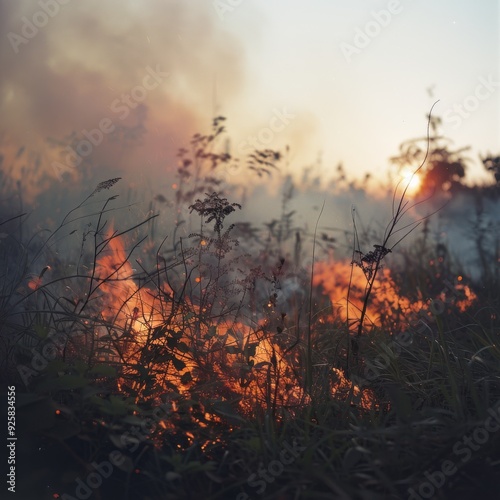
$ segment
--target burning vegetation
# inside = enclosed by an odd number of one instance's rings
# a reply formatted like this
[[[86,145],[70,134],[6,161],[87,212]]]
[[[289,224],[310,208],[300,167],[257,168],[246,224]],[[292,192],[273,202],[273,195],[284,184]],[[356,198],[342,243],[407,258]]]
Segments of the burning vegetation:
[[[102,498],[112,498],[118,487],[122,498],[225,498],[245,495],[255,476],[274,485],[283,498],[301,498],[301,491],[312,487],[315,493],[351,499],[364,489],[393,496],[416,485],[415,470],[423,474],[437,447],[444,456],[450,456],[449,443],[486,413],[500,393],[498,382],[498,298],[481,288],[453,263],[441,244],[429,243],[426,227],[409,252],[396,248],[405,233],[418,227],[402,219],[410,209],[404,192],[392,201],[392,217],[382,235],[358,235],[355,223],[349,258],[341,255],[332,236],[297,230],[292,224],[291,189],[285,192],[281,219],[268,224],[263,234],[248,225],[231,222],[242,206],[226,198],[215,170],[234,161],[227,153],[218,155],[211,150],[222,129],[220,118],[214,121],[214,134],[194,137],[192,158],[187,150],[180,151],[176,199],[169,208],[177,214],[172,241],[152,242],[156,213],[126,231],[110,216],[116,196],[98,198],[118,182],[116,178],[99,184],[88,198],[64,218],[56,230],[32,254],[19,252],[30,270],[14,279],[8,306],[1,309],[4,364],[25,392],[19,399],[19,425],[34,438],[21,444],[34,469],[44,473],[32,480],[37,489],[43,482],[50,498],[66,498],[76,478],[110,464],[116,476],[102,483]],[[61,234],[81,236],[79,256],[71,269],[50,246]],[[281,156],[264,150],[252,156],[251,168],[263,175],[274,170]],[[313,254],[305,257],[303,244],[311,242]],[[68,474],[61,478],[54,472],[65,466]],[[493,439],[483,453],[497,449]],[[87,224],[75,230],[74,223],[83,220]],[[481,453],[471,463],[482,463]]]

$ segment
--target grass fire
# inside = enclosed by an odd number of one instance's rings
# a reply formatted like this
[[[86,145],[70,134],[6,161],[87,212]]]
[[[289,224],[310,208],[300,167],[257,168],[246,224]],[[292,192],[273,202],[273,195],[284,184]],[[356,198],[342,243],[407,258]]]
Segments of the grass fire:
[[[310,5],[224,1],[197,3],[198,11],[180,2],[64,2],[60,0],[0,2],[4,71],[0,80],[0,102],[4,119],[0,132],[0,372],[6,409],[7,491],[27,500],[341,499],[345,500],[498,498],[500,467],[500,161],[495,123],[490,117],[499,83],[490,75],[469,76],[490,66],[494,11],[486,3],[471,8],[445,0],[439,10],[403,2],[343,8],[314,0]],[[444,72],[435,53],[455,64]],[[470,64],[462,74],[458,56]]]

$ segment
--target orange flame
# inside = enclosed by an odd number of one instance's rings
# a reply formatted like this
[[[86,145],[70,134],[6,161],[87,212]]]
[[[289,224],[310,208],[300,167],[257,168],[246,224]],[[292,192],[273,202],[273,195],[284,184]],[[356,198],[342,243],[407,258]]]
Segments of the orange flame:
[[[310,401],[298,368],[304,362],[302,341],[293,352],[286,351],[288,330],[272,328],[266,319],[251,325],[225,319],[206,318],[202,310],[186,298],[173,314],[173,305],[163,298],[174,294],[168,285],[161,285],[161,290],[139,287],[134,278],[134,271],[128,260],[123,239],[109,231],[105,250],[97,262],[95,278],[102,293],[102,317],[107,323],[106,337],[122,342],[121,357],[115,356],[114,361],[128,365],[121,370],[120,388],[131,381],[142,370],[154,380],[131,383],[138,397],[153,398],[172,389],[188,392],[195,386],[198,393],[203,394],[206,387],[207,396],[229,401],[239,401],[240,412],[249,414],[257,408],[268,408],[271,404],[291,408],[303,406]],[[361,269],[352,266],[348,261],[316,262],[313,284],[322,288],[334,307],[332,321],[358,321],[366,288],[366,278]],[[405,316],[419,311],[428,306],[422,296],[414,302],[400,295],[389,269],[381,268],[376,281],[373,296],[367,311],[367,326],[381,326],[400,327]],[[362,408],[372,408],[377,402],[371,390],[358,388],[338,369],[333,369],[331,376],[331,393],[340,398],[353,397]],[[465,297],[457,302],[460,309],[468,307],[475,296],[468,287],[460,283],[456,287]],[[205,412],[205,421],[217,419],[216,415]],[[176,423],[166,421],[160,426],[168,428]],[[348,305],[346,299],[350,287]]]
[[[336,261],[332,260],[325,262],[319,262],[315,264],[315,274],[312,285],[320,286],[329,297],[336,313],[341,320],[345,322],[349,319],[350,324],[359,320],[364,298],[367,291],[367,281],[362,270],[346,261]],[[384,325],[393,329],[400,328],[407,322],[409,317],[429,309],[429,303],[419,292],[417,300],[412,300],[400,294],[389,268],[381,268],[376,279],[368,307],[365,328]],[[474,302],[477,298],[473,291],[459,281],[451,290],[441,292],[437,298],[430,297],[426,299],[439,299],[444,303],[449,302],[446,296],[451,294],[455,296],[454,304],[460,312],[466,311]],[[349,304],[346,303],[349,292]]]
[[[113,230],[109,229],[107,238],[108,242],[106,251],[98,260],[96,268],[96,276],[100,283],[100,288],[105,297],[105,305],[102,310],[102,316],[106,320],[129,332],[139,333],[148,331],[162,323],[164,311],[161,310],[158,300],[157,293],[145,287],[140,289],[133,278],[134,271],[128,260],[123,241],[120,236],[113,236]],[[164,284],[164,293],[172,292],[168,286]]]
[[[364,298],[367,291],[367,280],[362,270],[347,261],[336,261],[332,259],[327,262],[319,262],[315,264],[315,275],[313,279],[313,286],[320,286],[329,297],[333,307],[339,318],[345,323],[348,319],[350,324],[359,320]],[[412,302],[407,298],[399,295],[395,284],[388,268],[381,268],[374,284],[372,296],[368,305],[366,327],[381,326],[381,319],[393,318],[395,325],[398,312],[404,315],[410,312],[416,312],[424,307],[424,302],[420,300]]]

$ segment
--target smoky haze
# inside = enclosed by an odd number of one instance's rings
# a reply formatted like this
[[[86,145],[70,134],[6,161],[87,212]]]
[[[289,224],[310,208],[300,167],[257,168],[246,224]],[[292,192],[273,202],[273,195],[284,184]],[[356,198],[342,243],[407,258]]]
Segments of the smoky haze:
[[[161,2],[49,0],[42,2],[0,0],[0,56],[2,63],[0,82],[0,131],[2,200],[3,219],[28,210],[34,227],[43,228],[58,222],[100,182],[112,177],[124,177],[116,191],[122,195],[120,205],[137,204],[117,215],[124,226],[158,211],[157,234],[164,237],[175,226],[177,215],[173,211],[171,186],[175,181],[178,149],[186,146],[194,132],[208,133],[211,118],[218,113],[217,101],[242,101],[252,93],[245,52],[238,38],[224,27],[214,11],[212,2],[196,2],[196,9],[187,2],[170,0]],[[336,239],[339,254],[349,255],[353,244],[345,235],[352,231],[351,208],[357,208],[360,231],[364,226],[381,235],[391,215],[391,191],[374,200],[362,189],[323,189],[315,184],[300,184],[285,210],[294,212],[294,224],[311,234],[324,199],[326,207],[318,227]],[[282,211],[281,190],[268,191],[262,183],[256,191],[233,191],[231,201],[243,203],[243,211],[234,216],[243,222],[249,220],[258,227],[279,219]],[[463,245],[464,237],[453,221],[473,213],[474,200],[462,200],[454,205],[455,212],[436,221],[436,232],[446,233],[463,259],[475,249]],[[293,111],[289,131],[293,138],[292,151],[308,143],[316,125],[313,115]],[[409,223],[431,212],[425,206],[408,214]],[[167,203],[155,202],[156,195],[166,195]],[[233,141],[234,154],[238,154],[238,141]],[[494,213],[497,208],[488,206],[486,211]],[[183,235],[189,234],[189,228],[183,228]],[[229,116],[229,134],[233,117]],[[240,182],[237,175],[230,182]]]
[[[244,78],[244,55],[236,39],[218,25],[210,2],[197,3],[195,10],[181,0],[149,3],[129,1],[46,2],[53,6],[44,13],[43,2],[0,0],[0,14],[2,75],[0,81],[1,124],[4,161],[2,168],[19,180],[22,176],[21,169],[27,167],[27,154],[36,159],[39,174],[29,187],[25,179],[25,197],[32,197],[49,185],[40,180],[44,172],[57,183],[63,173],[65,181],[59,185],[64,190],[69,182],[81,181],[80,169],[87,168],[100,181],[106,171],[130,174],[131,183],[140,186],[146,176],[159,177],[174,171],[174,154],[193,133],[208,129],[212,105],[213,76],[217,74],[219,90],[229,99],[242,91]],[[81,144],[89,135],[95,141],[90,147]],[[26,148],[24,158],[15,157],[22,146]],[[68,148],[81,152],[81,162]]]

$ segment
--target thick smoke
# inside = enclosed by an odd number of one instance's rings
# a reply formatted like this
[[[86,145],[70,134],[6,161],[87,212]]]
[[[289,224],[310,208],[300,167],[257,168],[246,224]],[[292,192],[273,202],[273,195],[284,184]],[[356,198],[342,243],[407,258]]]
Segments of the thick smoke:
[[[141,185],[142,176],[172,172],[174,155],[193,133],[207,130],[211,116],[213,82],[216,77],[220,91],[230,98],[242,90],[244,58],[238,41],[225,30],[210,2],[196,2],[196,7],[181,1],[146,2],[113,0],[105,2],[94,0],[84,2],[55,0],[35,2],[27,0],[14,2],[0,0],[0,54],[2,65],[0,84],[0,103],[2,111],[1,136],[4,159],[2,168],[18,179],[22,177],[21,169],[36,166],[37,174],[46,173],[56,181],[63,177],[83,178],[79,175],[86,167],[93,174],[102,174],[105,170],[135,173],[136,184]],[[24,145],[24,155],[15,156]],[[38,189],[42,188],[39,178]]]

